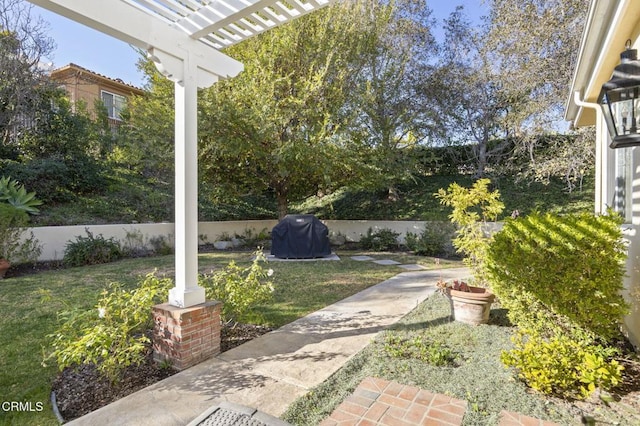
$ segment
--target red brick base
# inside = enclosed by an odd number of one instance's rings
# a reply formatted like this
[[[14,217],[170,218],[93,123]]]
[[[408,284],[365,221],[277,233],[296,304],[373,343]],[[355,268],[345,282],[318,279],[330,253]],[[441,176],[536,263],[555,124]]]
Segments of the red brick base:
[[[174,369],[183,370],[199,363],[219,353],[220,349],[220,318],[221,302],[215,301],[209,301],[202,304],[187,308],[179,308],[165,303],[153,307],[154,325],[153,341],[154,359],[158,362],[169,361]]]

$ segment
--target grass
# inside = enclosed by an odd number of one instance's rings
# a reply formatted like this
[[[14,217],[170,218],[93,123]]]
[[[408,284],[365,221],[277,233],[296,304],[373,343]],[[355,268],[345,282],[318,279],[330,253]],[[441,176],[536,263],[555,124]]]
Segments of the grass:
[[[496,425],[501,410],[505,409],[567,425],[577,423],[571,413],[563,405],[531,393],[524,385],[514,379],[512,373],[500,363],[500,352],[511,347],[510,338],[513,329],[508,324],[501,309],[493,309],[490,324],[474,326],[449,321],[450,305],[444,297],[435,296],[428,299],[390,329],[382,333],[366,348],[326,381],[290,406],[284,416],[285,420],[295,425],[315,425],[330,414],[357,386],[368,375],[416,386],[435,392],[450,395],[469,402],[463,425]],[[438,360],[451,353],[454,361],[446,366],[436,366],[417,357],[398,356],[407,352],[398,349],[398,342],[422,343],[416,347],[432,345],[439,348],[435,351]]]
[[[0,387],[3,401],[18,401],[45,404],[41,412],[0,412],[0,424],[25,425],[50,425],[56,423],[49,401],[50,385],[57,372],[55,365],[42,366],[43,353],[48,349],[46,336],[56,329],[58,312],[69,309],[93,309],[101,291],[110,283],[117,281],[128,287],[135,286],[140,277],[157,269],[159,274],[172,275],[173,256],[128,259],[108,264],[65,269],[1,280],[0,309],[3,313],[0,328],[4,341],[0,348]],[[275,287],[273,303],[256,307],[249,320],[278,327],[380,282],[402,271],[397,267],[354,261],[348,257],[355,253],[340,254],[343,261],[295,262],[271,262],[268,267],[274,270],[273,280]],[[251,262],[251,254],[247,252],[217,252],[199,255],[200,268],[204,270],[225,266],[231,259],[241,264]],[[403,260],[409,263],[421,262],[436,268],[435,262],[426,258],[402,256]],[[460,266],[460,262],[451,262],[440,267]],[[51,298],[43,299],[41,290],[46,290]],[[387,254],[374,254],[379,258],[388,258]]]

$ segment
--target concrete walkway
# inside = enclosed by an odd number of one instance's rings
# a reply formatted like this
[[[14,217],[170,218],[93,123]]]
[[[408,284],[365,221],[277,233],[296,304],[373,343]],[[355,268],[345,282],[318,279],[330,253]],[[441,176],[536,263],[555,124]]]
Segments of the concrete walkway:
[[[277,417],[281,416],[292,402],[325,380],[368,344],[377,333],[400,319],[435,291],[435,284],[440,277],[446,280],[467,278],[470,274],[466,268],[431,271],[404,272],[390,279],[269,333],[106,406],[68,424],[94,426],[123,424],[132,425],[179,426],[185,425],[211,406],[224,401],[250,406]]]

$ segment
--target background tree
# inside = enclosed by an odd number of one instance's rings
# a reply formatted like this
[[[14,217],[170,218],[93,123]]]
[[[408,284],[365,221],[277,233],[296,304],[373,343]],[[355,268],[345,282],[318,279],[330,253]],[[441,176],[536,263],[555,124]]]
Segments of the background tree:
[[[47,24],[39,18],[35,18],[31,13],[32,5],[20,0],[0,0],[0,144],[0,152],[6,152],[11,144],[15,144],[22,129],[27,128],[32,124],[32,118],[34,111],[40,104],[38,100],[41,95],[42,86],[45,82],[44,71],[40,65],[41,59],[51,53],[54,47],[54,42],[47,34]]]
[[[344,108],[354,76],[359,72],[357,58],[362,41],[360,25],[370,9],[369,1],[342,2],[229,48],[226,53],[244,63],[246,69],[238,77],[218,83],[200,96],[200,160],[202,177],[210,183],[228,188],[236,193],[272,190],[277,201],[279,218],[286,214],[290,200],[300,200],[316,193],[340,186],[355,175],[355,154],[341,132],[350,114]]]
[[[104,160],[111,136],[107,127],[91,117],[82,105],[71,106],[63,91],[59,90],[49,80],[42,59],[50,54],[54,46],[53,40],[47,35],[48,25],[32,13],[32,5],[20,0],[0,0],[0,174],[13,177],[35,191],[46,201],[67,201],[78,194],[100,191],[104,187],[100,160]]]
[[[356,83],[352,88],[347,106],[354,113],[349,135],[359,147],[358,151],[365,172],[360,186],[374,188],[387,188],[390,199],[398,199],[396,184],[412,177],[415,171],[415,148],[425,143],[435,127],[435,121],[431,88],[434,71],[432,64],[437,47],[430,28],[434,25],[430,10],[424,0],[398,0],[387,3],[371,2],[366,5],[372,9],[361,24],[365,42],[357,58],[360,63]]]
[[[144,96],[130,96],[122,115],[123,123],[119,129],[117,142],[110,159],[122,166],[140,173],[146,177],[162,179],[173,183],[174,165],[174,84],[157,72],[154,64],[142,58],[138,64],[138,68],[143,72],[147,79]]]
[[[494,64],[501,76],[501,83],[506,91],[519,99],[520,108],[509,116],[510,126],[518,131],[518,155],[528,157],[527,166],[523,171],[526,176],[544,181],[550,176],[558,176],[566,179],[569,190],[582,178],[585,171],[594,166],[594,143],[590,132],[578,131],[570,143],[547,144],[549,138],[540,136],[566,132],[566,124],[563,120],[564,104],[568,93],[583,27],[589,5],[589,0],[490,0],[488,4],[490,12],[488,18],[487,49],[495,53],[498,59]]]
[[[471,144],[476,177],[484,176],[488,166],[504,156],[514,132],[509,118],[521,108],[518,97],[506,89],[502,81],[501,70],[494,65],[498,59],[487,45],[487,30],[482,27],[473,27],[464,15],[462,7],[458,7],[445,22],[445,40],[442,49],[439,72],[440,92],[437,105],[446,133],[440,135],[440,141],[445,144],[464,145]]]

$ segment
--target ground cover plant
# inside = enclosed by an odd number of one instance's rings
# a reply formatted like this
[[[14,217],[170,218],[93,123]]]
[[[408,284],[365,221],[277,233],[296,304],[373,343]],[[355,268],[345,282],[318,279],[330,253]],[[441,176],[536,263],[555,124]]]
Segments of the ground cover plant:
[[[445,176],[436,175],[419,177],[412,181],[397,185],[399,197],[396,201],[389,200],[387,192],[383,191],[343,188],[322,197],[312,197],[303,202],[292,205],[292,212],[310,213],[315,214],[323,219],[350,220],[407,220],[448,221],[449,209],[442,205],[432,195],[441,188],[446,188],[454,182],[462,186],[470,186],[475,180],[472,175],[459,175]],[[594,188],[592,176],[586,179],[582,190],[567,193],[564,183],[554,179],[547,185],[537,182],[516,181],[512,176],[492,176],[492,189],[498,189],[505,206],[504,215],[509,216],[514,209],[524,215],[536,210],[562,213],[589,212],[593,210]]]
[[[133,289],[142,277],[157,270],[158,277],[172,276],[173,272],[173,256],[153,257],[121,260],[113,263],[55,270],[4,279],[0,307],[4,313],[0,325],[0,332],[8,343],[0,347],[0,381],[4,400],[42,402],[43,411],[16,413],[2,413],[1,422],[20,425],[48,425],[56,423],[49,402],[50,385],[57,373],[56,366],[50,362],[42,366],[43,354],[47,346],[46,336],[54,332],[58,325],[57,313],[72,308],[85,310],[95,307],[102,291],[112,282],[121,282],[123,289]],[[273,301],[259,306],[253,311],[246,314],[240,321],[257,323],[278,327],[380,282],[400,272],[399,268],[354,261],[348,257],[356,253],[346,253],[340,262],[273,262],[268,265],[274,272],[272,278],[274,285]],[[205,253],[199,256],[200,272],[207,273],[223,268],[233,260],[242,267],[251,264],[251,252],[226,252]],[[424,262],[431,268],[438,267],[434,259]],[[403,254],[407,263],[416,263],[415,258]],[[449,266],[460,266],[459,262],[448,262]]]
[[[107,190],[100,194],[80,194],[68,201],[50,202],[33,223],[38,226],[104,224],[109,223],[154,222],[173,221],[173,188],[171,183],[154,178],[145,178],[129,170],[115,169],[110,177]],[[474,183],[471,175],[457,175],[445,176],[435,175],[421,177],[406,183],[396,185],[399,195],[398,201],[388,201],[388,192],[372,190],[343,188],[321,197],[312,197],[302,202],[291,204],[291,213],[312,213],[323,219],[354,220],[419,220],[448,221],[449,211],[432,196],[440,188],[445,188],[454,182],[464,186]],[[586,179],[582,190],[567,193],[563,182],[552,180],[547,186],[537,182],[515,182],[512,176],[499,176],[491,178],[494,187],[500,190],[507,215],[518,209],[523,215],[535,210],[563,213],[592,211],[594,187],[591,176]],[[204,221],[226,220],[272,219],[277,217],[275,200],[269,193],[233,198],[228,195],[222,196],[210,188],[203,188],[200,198],[199,219]]]
[[[511,338],[514,328],[507,319],[503,308],[493,307],[489,324],[473,326],[449,320],[450,306],[446,297],[436,295],[428,299],[397,323],[377,336],[375,340],[326,381],[292,404],[282,418],[296,426],[315,425],[328,416],[349,395],[365,377],[372,376],[420,387],[433,392],[442,393],[468,401],[468,406],[462,425],[495,425],[502,410],[514,411],[566,425],[581,424],[581,418],[594,419],[603,424],[633,425],[640,423],[640,403],[637,398],[639,387],[636,383],[632,389],[620,389],[616,399],[623,398],[623,403],[604,403],[600,401],[581,402],[549,397],[530,391],[524,383],[514,380],[512,371],[504,367],[500,360],[501,351],[512,349]],[[633,377],[626,377],[627,382],[633,384]]]

